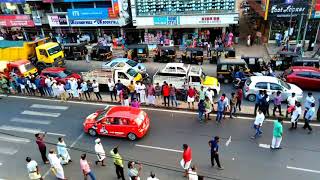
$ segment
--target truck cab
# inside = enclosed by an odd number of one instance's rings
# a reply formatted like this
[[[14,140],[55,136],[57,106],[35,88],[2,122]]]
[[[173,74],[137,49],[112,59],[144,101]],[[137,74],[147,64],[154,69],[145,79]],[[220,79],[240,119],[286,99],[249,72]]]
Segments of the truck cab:
[[[38,73],[36,68],[30,61],[26,60],[20,60],[18,61],[12,62],[8,62],[2,61],[0,64],[0,70],[9,80],[12,75],[22,76],[27,77],[25,76],[35,75]]]
[[[57,66],[62,66],[65,64],[64,61],[64,54],[61,47],[58,43],[53,42],[49,42],[44,44],[43,44],[36,47],[37,62],[36,63],[37,67],[41,70],[45,68],[46,67],[52,66],[59,67]]]

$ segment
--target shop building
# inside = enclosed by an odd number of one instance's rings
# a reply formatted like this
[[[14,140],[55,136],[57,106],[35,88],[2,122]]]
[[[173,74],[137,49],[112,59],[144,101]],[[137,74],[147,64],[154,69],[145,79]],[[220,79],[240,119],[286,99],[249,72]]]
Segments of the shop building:
[[[239,21],[239,15],[236,8],[236,0],[223,0],[219,1],[209,0],[194,1],[174,0],[131,0],[132,24],[138,29],[140,41],[149,44],[158,44],[162,43],[164,44],[179,45],[190,44],[195,37],[207,41],[213,42],[217,36],[219,36],[223,33],[232,31],[234,34]]]

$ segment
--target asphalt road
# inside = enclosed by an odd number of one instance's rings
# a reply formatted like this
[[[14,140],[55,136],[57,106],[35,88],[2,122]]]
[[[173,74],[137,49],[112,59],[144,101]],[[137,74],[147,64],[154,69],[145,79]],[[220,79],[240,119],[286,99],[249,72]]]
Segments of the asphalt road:
[[[144,138],[132,143],[126,139],[101,137],[105,150],[110,151],[114,146],[119,145],[119,150],[124,159],[133,159],[144,163],[142,180],[146,178],[152,169],[161,180],[183,179],[179,163],[182,155],[180,151],[183,143],[189,144],[193,150],[193,163],[197,165],[199,174],[222,180],[229,179],[254,180],[286,179],[295,180],[305,179],[312,180],[318,180],[320,176],[320,168],[318,159],[320,152],[319,137],[319,125],[315,125],[313,134],[309,135],[299,127],[298,131],[292,132],[287,131],[289,124],[284,124],[283,150],[271,151],[267,148],[260,147],[259,144],[270,144],[272,133],[272,122],[265,122],[263,126],[263,136],[256,140],[250,140],[254,130],[251,129],[252,119],[245,117],[224,120],[221,126],[217,126],[214,121],[203,124],[199,124],[196,120],[196,115],[190,112],[162,110],[158,109],[146,109],[151,121],[151,127],[149,132]],[[50,167],[41,163],[40,154],[34,141],[34,132],[43,131],[49,132],[46,139],[48,148],[55,148],[58,136],[64,136],[66,143],[77,149],[71,149],[70,153],[73,161],[70,165],[64,166],[66,176],[70,179],[75,180],[82,179],[79,164],[79,158],[82,151],[90,153],[94,150],[94,138],[82,133],[82,123],[85,117],[97,109],[105,108],[106,104],[72,103],[61,103],[56,100],[43,100],[37,98],[5,97],[0,100],[0,133],[0,179],[13,180],[27,179],[25,156],[30,156],[38,162],[43,175]],[[209,139],[216,135],[222,136],[222,141],[220,147],[220,157],[225,170],[220,171],[209,166],[209,151],[207,143]],[[116,179],[112,160],[108,158],[106,167],[91,165],[92,169],[99,179]],[[93,162],[97,159],[94,154],[90,154],[88,160]],[[226,147],[226,142],[231,135],[232,142]],[[55,179],[49,172],[45,179]]]

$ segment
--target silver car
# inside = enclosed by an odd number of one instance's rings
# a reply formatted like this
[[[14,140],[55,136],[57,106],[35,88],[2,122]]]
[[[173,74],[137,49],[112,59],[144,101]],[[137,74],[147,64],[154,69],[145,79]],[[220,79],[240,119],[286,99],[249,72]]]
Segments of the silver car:
[[[269,95],[276,93],[277,91],[281,91],[282,99],[285,100],[294,92],[295,93],[298,100],[301,100],[303,97],[303,91],[297,86],[293,84],[287,83],[275,77],[267,76],[251,76],[251,77],[247,79],[245,83],[243,93],[244,91],[244,97],[253,103],[256,99],[256,94],[261,90],[266,90]]]

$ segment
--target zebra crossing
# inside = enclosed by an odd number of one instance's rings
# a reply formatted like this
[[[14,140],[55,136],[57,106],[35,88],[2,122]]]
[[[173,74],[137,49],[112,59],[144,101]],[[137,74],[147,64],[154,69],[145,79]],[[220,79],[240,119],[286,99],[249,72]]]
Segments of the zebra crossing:
[[[22,109],[20,113],[14,117],[13,117],[0,126],[0,166],[5,166],[6,162],[3,158],[5,159],[18,153],[20,149],[22,150],[27,145],[34,142],[29,138],[24,138],[31,134],[42,133],[46,132],[48,136],[49,135],[56,136],[61,136],[63,137],[67,135],[59,133],[54,132],[47,132],[47,130],[50,124],[54,123],[55,119],[59,118],[63,112],[67,111],[70,108],[67,106],[62,106],[42,104],[31,104],[27,109]],[[17,136],[12,136],[17,134]]]

